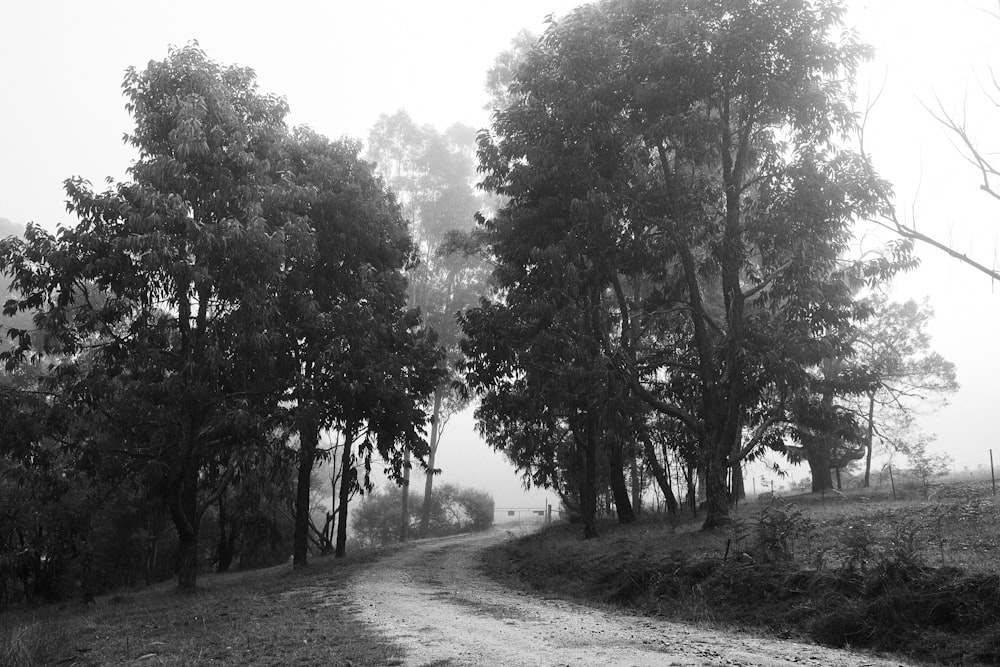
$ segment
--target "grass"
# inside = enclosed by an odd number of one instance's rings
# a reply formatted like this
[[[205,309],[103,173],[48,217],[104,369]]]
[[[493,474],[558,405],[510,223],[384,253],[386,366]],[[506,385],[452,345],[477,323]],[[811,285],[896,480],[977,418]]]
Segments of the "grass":
[[[402,665],[402,650],[355,619],[344,588],[348,576],[377,555],[366,551],[343,560],[315,559],[305,571],[293,571],[288,565],[261,570],[199,577],[199,591],[189,595],[177,594],[172,583],[97,599],[95,606],[69,605],[8,612],[0,616],[0,664],[12,667],[52,664],[79,665],[149,664],[154,665]]]
[[[1000,503],[989,494],[988,484],[963,484],[936,488],[931,500],[893,501],[877,494],[851,493],[841,497],[807,496],[741,504],[730,529],[702,533],[697,518],[673,524],[663,516],[647,516],[632,526],[602,525],[600,539],[583,541],[580,526],[560,525],[497,548],[487,555],[486,568],[496,577],[532,590],[651,615],[727,629],[809,640],[826,645],[861,647],[943,664],[1000,664]]]
[[[514,585],[541,592],[719,628],[811,640],[828,645],[866,647],[927,661],[952,664],[1000,663],[1000,509],[986,482],[948,485],[909,493],[906,500],[892,501],[887,492],[833,497],[804,496],[741,504],[730,529],[701,533],[698,518],[675,522],[654,514],[627,528],[605,522],[599,539],[583,541],[580,526],[560,525],[489,551],[486,557],[486,570]],[[172,583],[98,598],[94,606],[75,604],[10,611],[0,614],[0,666],[141,664],[162,665],[402,665],[401,649],[356,620],[344,587],[349,576],[378,557],[378,553],[357,551],[345,560],[315,559],[307,571],[297,572],[286,566],[248,572],[201,576],[196,594],[179,596]]]

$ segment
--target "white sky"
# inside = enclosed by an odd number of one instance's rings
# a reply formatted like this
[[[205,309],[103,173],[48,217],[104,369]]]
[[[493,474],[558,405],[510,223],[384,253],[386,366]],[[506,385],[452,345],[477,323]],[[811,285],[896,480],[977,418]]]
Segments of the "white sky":
[[[107,176],[122,178],[132,156],[120,139],[131,127],[120,89],[124,68],[165,57],[167,45],[197,40],[214,60],[254,67],[262,90],[286,96],[292,109],[291,122],[308,124],[325,135],[363,138],[379,114],[405,107],[415,119],[444,128],[457,120],[478,127],[485,126],[483,82],[486,69],[522,26],[540,33],[547,13],[561,14],[579,3],[572,0],[425,0],[226,2],[211,0],[152,3],[105,1],[94,3],[38,1],[0,3],[0,216],[22,224],[34,221],[50,229],[73,222],[64,211],[63,179],[77,174],[98,184]],[[937,93],[951,110],[959,111],[967,89],[970,119],[980,119],[977,135],[988,149],[1000,150],[1000,111],[985,107],[975,77],[1000,45],[1000,23],[975,8],[996,6],[993,0],[853,0],[850,21],[879,52],[858,88],[862,104],[868,88],[887,87],[869,123],[868,145],[882,174],[895,183],[907,216],[915,214],[920,227],[991,263],[996,254],[999,205],[978,191],[977,173],[961,161],[941,129],[919,105]],[[937,449],[948,450],[960,467],[988,463],[988,448],[1000,449],[993,410],[1000,410],[994,378],[1000,376],[1000,296],[987,279],[929,249],[920,249],[923,268],[896,281],[898,298],[929,296],[937,314],[933,328],[935,348],[957,364],[962,388],[946,409],[925,420],[926,429],[938,433]],[[439,459],[444,480],[493,490],[498,506],[541,505],[545,491],[521,497],[518,481],[499,456],[479,443],[468,415],[449,423]]]

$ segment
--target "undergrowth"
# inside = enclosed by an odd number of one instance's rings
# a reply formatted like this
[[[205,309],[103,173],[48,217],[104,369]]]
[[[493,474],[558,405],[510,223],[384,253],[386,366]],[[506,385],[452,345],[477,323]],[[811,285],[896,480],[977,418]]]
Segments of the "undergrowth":
[[[56,652],[61,645],[64,638],[64,632],[48,623],[37,621],[25,623],[16,623],[10,615],[0,615],[0,665],[7,667],[32,667],[36,665],[51,664],[56,662]]]
[[[583,541],[576,526],[559,526],[501,547],[488,556],[487,570],[532,588],[677,620],[744,629],[809,640],[830,646],[863,648],[946,664],[1000,664],[1000,569],[995,557],[1000,543],[1000,509],[992,499],[959,497],[936,503],[876,504],[865,502],[818,505],[779,502],[743,507],[729,530],[701,533],[695,521],[676,529],[660,517],[650,517],[633,526],[605,525],[599,539]]]
[[[303,572],[283,565],[267,569],[202,576],[196,594],[177,594],[172,582],[145,589],[127,591],[111,596],[99,596],[93,605],[38,606],[0,613],[0,666],[145,664],[168,665],[296,665],[402,664],[401,648],[354,618],[354,604],[344,587],[353,572],[374,560],[376,552],[360,552],[338,561],[332,558],[315,558]]]

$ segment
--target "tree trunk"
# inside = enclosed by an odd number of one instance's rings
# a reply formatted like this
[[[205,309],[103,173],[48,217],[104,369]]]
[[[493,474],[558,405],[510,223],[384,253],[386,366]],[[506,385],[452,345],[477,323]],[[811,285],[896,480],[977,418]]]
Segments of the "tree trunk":
[[[326,542],[325,554],[333,553],[334,547],[336,525],[338,489],[337,482],[337,461],[336,456],[331,456],[331,471],[330,475],[331,493],[331,506],[330,511],[327,515],[326,526],[324,526],[324,531]]]
[[[340,558],[346,554],[348,507],[350,496],[356,481],[357,473],[352,464],[352,450],[355,433],[352,425],[345,435],[341,466],[341,483],[339,493],[339,501],[337,525],[337,538],[335,552],[335,557]]]
[[[665,469],[660,463],[656,455],[655,449],[651,440],[649,437],[643,437],[642,440],[643,447],[647,462],[651,469],[655,480],[664,496],[665,503],[670,514],[676,514],[678,509],[677,502],[672,491],[669,476],[669,469]]]
[[[196,588],[197,564],[197,534],[189,531],[179,532],[178,539],[178,590],[182,592],[193,592]]]
[[[703,475],[692,465],[688,465],[687,470],[686,479],[688,494],[687,498],[694,517],[697,515],[698,498],[698,490],[696,486],[696,480],[700,479]]]
[[[745,500],[746,497],[742,466],[741,463],[734,463],[731,467],[731,472],[732,480],[730,492],[731,500],[736,501]]]
[[[430,521],[435,459],[440,437],[440,411],[445,387],[442,383],[435,388],[428,459],[420,527],[421,535],[427,536]]]
[[[872,454],[873,434],[873,422],[875,402],[875,395],[870,393],[869,396],[869,408],[867,420],[868,419],[865,445],[866,451],[866,461],[864,481],[864,488],[869,488],[870,484],[870,475]]]
[[[197,572],[198,521],[197,502],[198,462],[191,457],[185,457],[188,459],[179,465],[183,466],[173,474],[168,484],[168,506],[178,534],[177,568],[178,576],[178,590],[186,593],[195,591]],[[191,445],[182,447],[182,451],[186,450],[190,451]]]
[[[831,475],[830,456],[830,452],[829,448],[822,444],[814,447],[806,447],[806,456],[812,478],[812,492],[815,493],[833,489]]]
[[[739,379],[733,379],[727,393],[727,398],[723,403],[725,412],[715,415],[706,445],[705,476],[706,519],[702,530],[711,530],[731,524],[733,519],[729,516],[731,501],[729,479],[733,452],[739,452],[742,439],[742,420],[739,408],[742,402],[740,383]],[[727,374],[742,367],[741,357],[728,352]]]
[[[217,548],[218,556],[216,572],[223,573],[228,571],[233,561],[237,536],[237,529],[235,521],[230,522],[227,514],[225,502],[225,493],[219,497],[219,542]],[[228,531],[227,530],[227,524],[231,524]]]
[[[608,457],[610,485],[616,513],[620,524],[628,524],[635,521],[635,517],[629,497],[624,471],[623,451],[621,438],[616,434],[605,439]]]
[[[581,512],[584,525],[584,539],[597,537],[596,521],[597,507],[597,477],[596,473],[597,465],[597,437],[596,418],[588,413],[588,423],[586,436],[583,440],[584,477],[580,492],[581,502]]]
[[[315,420],[307,416],[302,416],[298,423],[299,437],[298,470],[296,491],[293,542],[293,566],[297,568],[306,566],[309,542],[309,535],[311,479],[312,470],[318,443],[318,427]]]
[[[705,476],[706,518],[702,530],[711,530],[728,525],[731,521],[729,517],[729,499],[727,479],[729,467],[725,461],[731,448],[727,445],[720,446],[716,443],[713,448],[726,452],[726,456],[720,456],[717,450],[713,455],[708,456],[705,462]]]
[[[399,532],[399,542],[406,542],[408,539],[410,523],[409,518],[409,501],[410,497],[409,490],[409,486],[411,474],[411,452],[408,445],[404,445],[403,483],[401,489],[401,512]]]
[[[637,460],[637,457],[633,456],[629,460],[630,481],[631,491],[631,502],[634,513],[638,515],[642,513],[642,482]]]

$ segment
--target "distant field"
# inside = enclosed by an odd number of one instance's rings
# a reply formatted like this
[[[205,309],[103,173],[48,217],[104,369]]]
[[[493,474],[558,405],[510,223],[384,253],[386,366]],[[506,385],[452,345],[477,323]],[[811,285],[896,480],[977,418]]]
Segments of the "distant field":
[[[487,556],[487,570],[512,584],[593,603],[614,605],[642,613],[720,627],[811,640],[827,645],[865,647],[923,661],[948,664],[1000,664],[1000,502],[991,495],[988,480],[897,491],[905,500],[892,500],[890,491],[763,499],[739,505],[731,528],[708,534],[699,531],[700,521],[689,515],[676,522],[663,515],[646,515],[637,524],[623,527],[608,521],[597,540],[583,541],[581,526],[561,524],[497,548]]]

